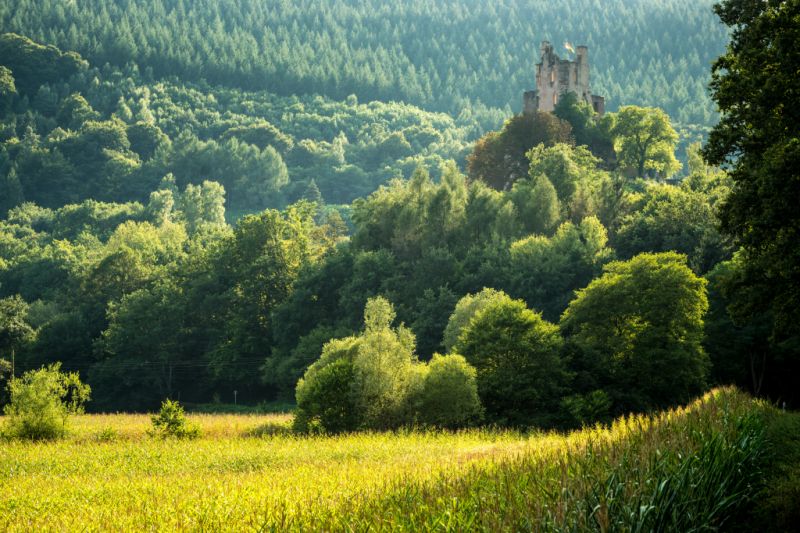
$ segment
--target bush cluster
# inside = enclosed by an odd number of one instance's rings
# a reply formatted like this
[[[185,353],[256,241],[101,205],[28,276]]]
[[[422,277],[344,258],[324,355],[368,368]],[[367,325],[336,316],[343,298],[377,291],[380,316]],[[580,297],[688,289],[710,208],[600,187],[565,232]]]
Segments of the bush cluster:
[[[443,334],[449,355],[435,355],[429,363],[420,363],[415,354],[415,335],[403,326],[393,329],[394,308],[383,296],[367,300],[364,331],[358,336],[330,341],[324,345],[320,359],[311,365],[295,389],[298,408],[296,430],[338,432],[360,429],[389,429],[412,424],[444,428],[464,427],[484,416],[489,422],[512,427],[570,427],[604,421],[624,412],[658,410],[687,400],[704,388],[709,359],[702,347],[703,317],[708,307],[704,281],[688,268],[685,256],[670,252],[658,254],[640,254],[629,261],[608,263],[603,274],[577,293],[556,325],[520,301],[499,290],[485,288],[458,301]]]
[[[176,401],[167,398],[162,404],[159,412],[151,417],[152,424],[152,428],[149,433],[155,437],[166,438],[170,437],[179,438],[197,438],[200,434],[199,427],[187,421],[183,407]]]
[[[451,428],[466,426],[481,419],[482,410],[477,391],[476,372],[461,355],[436,355],[429,364],[418,361],[414,353],[415,341],[413,334],[403,326],[391,328],[395,315],[392,305],[381,296],[368,300],[365,310],[365,329],[359,336],[331,340],[324,345],[320,359],[311,365],[297,385],[296,396],[298,407],[295,420],[295,429],[301,432],[323,431],[333,433],[366,429],[389,429],[411,425]]]
[[[3,431],[8,437],[36,440],[48,440],[63,437],[68,430],[68,420],[71,415],[82,413],[84,404],[89,399],[91,391],[89,386],[81,383],[77,373],[64,373],[60,371],[61,363],[55,363],[37,370],[27,372],[20,378],[12,378],[8,385],[10,403],[3,408],[8,420]]]

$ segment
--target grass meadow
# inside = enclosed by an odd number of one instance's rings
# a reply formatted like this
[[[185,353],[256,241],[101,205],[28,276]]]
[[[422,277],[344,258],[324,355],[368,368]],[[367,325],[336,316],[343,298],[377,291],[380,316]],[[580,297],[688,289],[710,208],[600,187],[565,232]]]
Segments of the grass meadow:
[[[653,416],[632,416],[619,419],[609,427],[588,428],[567,434],[478,429],[456,432],[418,431],[301,437],[290,434],[291,415],[189,415],[190,420],[201,427],[201,437],[193,440],[156,439],[149,436],[150,418],[145,415],[87,415],[74,418],[69,438],[53,442],[0,441],[0,531],[192,530],[231,531],[405,530],[412,531],[588,530],[605,531],[693,530],[721,526],[747,504],[758,488],[768,456],[765,423],[775,410],[733,389],[716,389],[687,406]]]

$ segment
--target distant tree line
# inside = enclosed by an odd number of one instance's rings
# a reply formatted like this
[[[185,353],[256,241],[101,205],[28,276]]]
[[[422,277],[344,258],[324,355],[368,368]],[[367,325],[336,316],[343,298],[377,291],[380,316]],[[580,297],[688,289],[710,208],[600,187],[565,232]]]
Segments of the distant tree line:
[[[75,50],[94,64],[122,67],[133,62],[151,79],[176,75],[186,81],[225,85],[250,90],[266,90],[282,95],[321,94],[340,101],[354,93],[360,100],[403,101],[431,110],[476,117],[487,128],[497,125],[489,120],[498,110],[504,117],[521,108],[521,92],[534,86],[534,63],[538,61],[540,41],[548,40],[559,47],[566,40],[590,46],[593,90],[606,96],[611,111],[624,104],[661,107],[680,123],[710,126],[717,116],[706,89],[711,61],[722,53],[729,34],[712,13],[712,0],[689,2],[679,0],[634,2],[609,0],[599,5],[588,0],[566,3],[520,0],[498,3],[478,3],[462,0],[431,3],[424,0],[406,0],[389,5],[377,0],[358,2],[351,0],[282,2],[197,0],[109,1],[10,0],[0,5],[0,27],[67,50]]]
[[[358,103],[356,97],[337,103],[318,97],[279,97],[265,92],[245,93],[237,89],[214,89],[177,82],[145,83],[136,67],[94,69],[75,53],[65,53],[16,34],[1,34],[0,45],[0,214],[27,200],[52,209],[87,199],[116,202],[145,201],[166,174],[171,173],[180,187],[214,180],[226,188],[229,210],[235,216],[272,207],[282,207],[303,197],[340,205],[367,194],[391,178],[407,176],[421,163],[437,168],[446,159],[464,160],[470,139],[482,131],[476,121],[466,118],[457,122],[445,114],[425,112],[407,104]]]

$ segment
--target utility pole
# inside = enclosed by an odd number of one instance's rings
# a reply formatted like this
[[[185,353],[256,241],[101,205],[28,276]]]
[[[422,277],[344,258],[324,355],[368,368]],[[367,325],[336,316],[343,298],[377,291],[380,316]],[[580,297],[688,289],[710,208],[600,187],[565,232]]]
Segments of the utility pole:
[[[238,390],[235,390],[233,391],[234,395],[234,405],[237,405],[237,400]]]

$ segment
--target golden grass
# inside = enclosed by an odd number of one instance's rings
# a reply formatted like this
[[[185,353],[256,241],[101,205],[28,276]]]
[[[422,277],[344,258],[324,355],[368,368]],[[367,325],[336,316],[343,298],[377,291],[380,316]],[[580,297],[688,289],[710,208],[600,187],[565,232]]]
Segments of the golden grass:
[[[4,442],[0,446],[0,530],[20,531],[43,530],[130,530],[195,528],[239,530],[257,526],[277,513],[291,517],[310,507],[335,505],[355,495],[377,492],[386,482],[408,476],[416,480],[428,479],[439,472],[456,470],[483,457],[511,454],[520,438],[514,433],[473,431],[456,434],[442,433],[357,434],[348,436],[299,438],[284,433],[260,438],[251,436],[263,427],[289,424],[288,415],[189,415],[190,421],[201,425],[202,438],[195,440],[159,440],[148,438],[149,417],[142,415],[89,415],[76,418],[72,436],[64,441],[47,443]],[[104,443],[96,437],[108,428],[113,428],[120,438]]]
[[[236,438],[266,432],[289,432],[293,415],[287,414],[187,414],[187,420],[191,423],[196,424],[200,427],[204,439]],[[147,431],[152,428],[151,415],[139,414],[99,414],[73,417],[70,422],[71,434],[68,439],[75,441],[103,440],[103,436],[110,429],[118,440],[140,440],[149,438]]]
[[[568,506],[591,492],[593,480],[622,461],[630,461],[631,472],[643,472],[658,453],[689,452],[698,448],[697,430],[734,433],[732,419],[757,408],[752,400],[732,390],[714,391],[693,405],[654,417],[625,417],[609,428],[592,428],[562,436],[554,433],[527,436],[506,431],[364,433],[332,437],[297,437],[288,433],[289,415],[189,415],[190,420],[201,427],[202,437],[195,440],[159,440],[148,437],[149,417],[142,415],[89,415],[75,418],[72,435],[63,441],[43,443],[0,440],[0,531],[282,530],[413,529],[447,530],[517,528],[524,524],[577,523]],[[640,488],[634,482],[624,486],[618,497],[633,497]],[[601,511],[592,515],[593,524],[603,520]]]

